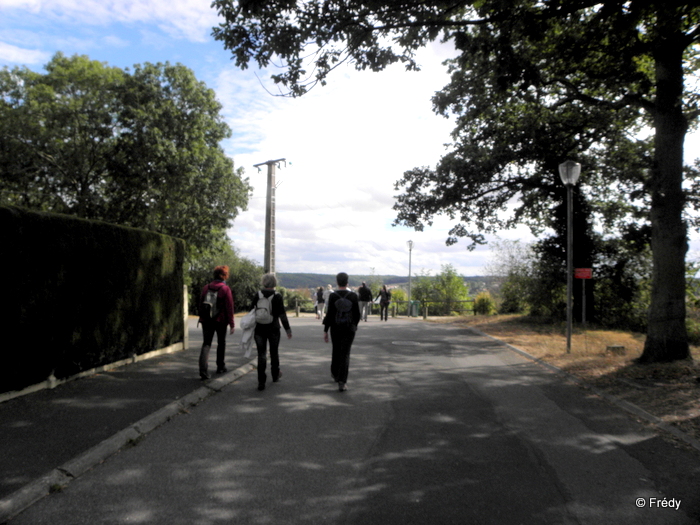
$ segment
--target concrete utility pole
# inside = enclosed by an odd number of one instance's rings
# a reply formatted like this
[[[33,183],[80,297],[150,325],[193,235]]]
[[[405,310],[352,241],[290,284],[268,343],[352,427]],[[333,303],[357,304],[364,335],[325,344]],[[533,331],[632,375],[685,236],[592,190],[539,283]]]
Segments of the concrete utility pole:
[[[286,167],[286,159],[282,159],[272,160],[254,165],[260,172],[260,166],[267,165],[267,188],[266,211],[265,236],[264,269],[265,273],[275,273],[275,191],[276,187],[275,176],[275,168],[278,167],[280,162],[285,162]]]

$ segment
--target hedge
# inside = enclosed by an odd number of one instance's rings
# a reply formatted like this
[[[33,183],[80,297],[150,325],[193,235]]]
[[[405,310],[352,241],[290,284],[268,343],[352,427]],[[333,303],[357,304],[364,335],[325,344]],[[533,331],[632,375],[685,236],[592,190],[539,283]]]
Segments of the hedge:
[[[183,279],[185,245],[184,241],[152,232],[57,214],[30,211],[10,206],[0,206],[0,245],[3,253],[0,264],[4,281],[2,298],[3,364],[0,374],[0,392],[6,392],[42,382],[52,375],[58,379],[182,341],[184,332]]]

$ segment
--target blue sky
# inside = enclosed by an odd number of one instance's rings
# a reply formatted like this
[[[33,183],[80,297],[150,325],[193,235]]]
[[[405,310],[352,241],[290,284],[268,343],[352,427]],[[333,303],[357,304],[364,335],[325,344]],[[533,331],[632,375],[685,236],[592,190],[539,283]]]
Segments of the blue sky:
[[[451,264],[463,275],[482,275],[490,255],[487,247],[468,252],[465,243],[444,246],[450,221],[438,217],[433,227],[422,232],[393,227],[394,184],[405,171],[419,166],[435,166],[450,139],[453,123],[432,113],[430,97],[449,80],[442,62],[452,52],[448,46],[434,45],[420,52],[421,73],[405,72],[399,65],[381,73],[355,72],[350,66],[336,70],[325,87],[318,87],[300,99],[273,97],[265,89],[275,89],[266,71],[235,69],[228,52],[209,35],[218,18],[207,0],[0,0],[0,67],[26,66],[39,71],[58,50],[67,55],[79,54],[123,68],[147,62],[181,63],[193,70],[197,78],[215,90],[234,136],[222,145],[237,166],[242,166],[255,189],[248,209],[238,217],[229,233],[240,254],[262,263],[265,210],[266,174],[252,165],[284,157],[289,162],[277,172],[277,272],[335,273],[341,271],[357,274],[408,274],[408,240],[413,239],[412,274],[425,269],[435,274],[446,264]],[[530,240],[527,229],[501,233],[501,238]],[[696,150],[691,141],[687,146],[688,157]]]

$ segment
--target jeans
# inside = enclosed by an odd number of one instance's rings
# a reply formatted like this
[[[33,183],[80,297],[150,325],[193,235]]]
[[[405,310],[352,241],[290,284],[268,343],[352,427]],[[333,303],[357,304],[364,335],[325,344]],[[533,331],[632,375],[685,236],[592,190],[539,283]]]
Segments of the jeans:
[[[331,327],[330,333],[332,344],[332,350],[331,373],[337,382],[346,383],[348,378],[351,346],[354,340],[355,334],[354,329]]]
[[[217,371],[225,369],[225,359],[226,335],[228,326],[226,323],[222,323],[212,320],[206,321],[202,324],[203,330],[203,345],[200,352],[199,365],[200,375],[204,376],[208,375],[208,367],[209,353],[215,333],[217,336],[217,355],[216,357]]]
[[[279,326],[272,326],[256,325],[254,337],[258,353],[258,380],[259,384],[265,384],[267,377],[266,373],[267,359],[267,343],[269,342],[270,362],[270,371],[274,382],[279,378],[280,369],[279,358],[279,345],[281,336],[281,332]]]
[[[367,321],[368,312],[368,308],[371,303],[370,301],[359,301],[359,305],[361,320]]]

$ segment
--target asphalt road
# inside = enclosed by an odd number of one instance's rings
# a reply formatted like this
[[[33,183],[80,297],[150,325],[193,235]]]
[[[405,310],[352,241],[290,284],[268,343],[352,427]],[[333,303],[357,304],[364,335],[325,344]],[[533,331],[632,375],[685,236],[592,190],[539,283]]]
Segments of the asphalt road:
[[[353,347],[347,392],[339,392],[330,377],[330,346],[323,343],[321,323],[313,319],[291,319],[295,338],[281,341],[282,380],[259,393],[255,372],[249,373],[185,413],[181,414],[71,482],[65,489],[46,497],[9,521],[10,525],[135,523],[176,525],[255,524],[470,524],[690,524],[700,522],[700,457],[673,445],[617,408],[492,340],[460,328],[407,320],[362,323]]]
[[[181,399],[202,386],[198,372],[198,358],[202,340],[202,330],[196,326],[196,319],[190,317],[190,344],[187,350],[163,355],[59,385],[53,389],[40,391],[0,403],[0,501],[51,470],[67,462],[176,400]],[[226,362],[230,371],[250,361],[232,345],[234,340],[241,341],[234,336],[230,341]],[[215,352],[212,352],[210,367],[215,368]],[[0,502],[0,522],[2,522],[2,506]]]

